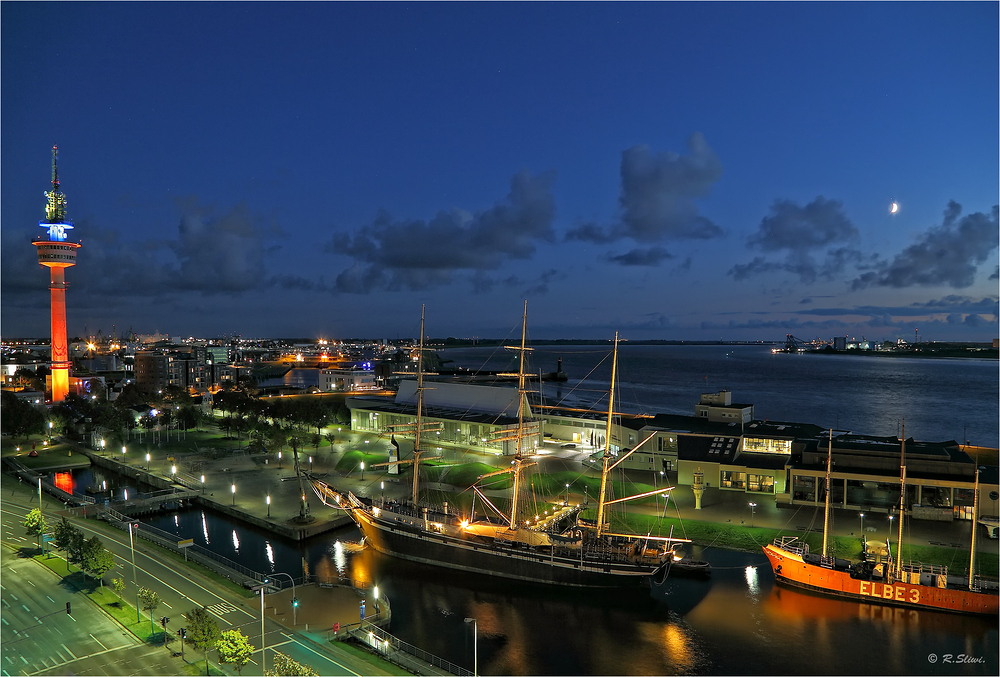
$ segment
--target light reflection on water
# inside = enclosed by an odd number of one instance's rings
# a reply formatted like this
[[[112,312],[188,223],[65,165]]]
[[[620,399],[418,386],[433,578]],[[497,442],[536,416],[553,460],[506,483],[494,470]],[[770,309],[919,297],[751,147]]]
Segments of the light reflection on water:
[[[692,548],[692,557],[713,563],[711,580],[669,578],[660,589],[629,591],[568,591],[519,585],[401,561],[358,547],[356,530],[345,530],[301,544],[289,543],[267,532],[230,521],[228,517],[198,508],[144,520],[184,538],[194,537],[200,546],[217,548],[219,554],[233,558],[237,540],[242,564],[262,572],[282,571],[298,577],[305,557],[311,570],[328,581],[346,577],[361,585],[377,585],[393,606],[393,621],[388,630],[404,641],[471,670],[473,659],[472,632],[464,617],[477,618],[479,636],[479,666],[482,674],[566,675],[683,674],[936,674],[926,660],[927,653],[984,656],[986,663],[956,666],[946,674],[997,675],[997,621],[841,601],[777,587],[763,554]]]

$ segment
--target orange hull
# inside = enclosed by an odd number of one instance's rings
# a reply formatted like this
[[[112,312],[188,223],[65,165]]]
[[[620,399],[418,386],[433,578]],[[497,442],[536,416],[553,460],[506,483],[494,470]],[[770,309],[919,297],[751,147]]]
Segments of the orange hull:
[[[875,581],[852,578],[849,571],[837,570],[806,562],[798,555],[770,544],[763,547],[777,582],[829,595],[854,599],[861,602],[937,610],[967,614],[997,615],[1000,611],[1000,597],[996,594],[959,589],[912,584],[899,581],[891,584]]]

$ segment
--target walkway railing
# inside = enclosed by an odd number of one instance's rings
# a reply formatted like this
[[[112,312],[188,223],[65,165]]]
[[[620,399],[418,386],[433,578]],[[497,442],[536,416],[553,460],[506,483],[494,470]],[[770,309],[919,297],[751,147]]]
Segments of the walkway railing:
[[[421,669],[421,664],[428,664],[450,674],[456,675],[460,677],[473,677],[473,672],[397,638],[379,627],[362,622],[356,626],[352,625],[347,631],[356,640],[372,648],[389,660],[412,670],[417,674],[421,674],[426,671]]]

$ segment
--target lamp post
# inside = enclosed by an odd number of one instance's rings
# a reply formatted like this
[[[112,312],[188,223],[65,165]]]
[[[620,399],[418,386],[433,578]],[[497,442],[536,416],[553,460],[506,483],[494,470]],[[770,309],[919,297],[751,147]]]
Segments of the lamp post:
[[[139,598],[139,587],[137,582],[134,547],[133,527],[138,525],[133,522],[129,522],[129,531],[130,541],[131,559],[133,571],[133,584],[136,590],[136,601],[137,623],[141,621]]]
[[[106,446],[106,442],[105,439],[102,438],[100,443],[101,445],[102,455],[104,454]]]
[[[312,472],[313,466],[313,458],[310,454],[309,459],[309,468],[310,472]]]
[[[261,659],[262,675],[266,675],[265,632],[265,628],[264,624],[265,618],[265,591],[267,580],[266,578],[264,582],[260,587],[261,601],[261,642],[262,646],[261,653]]]
[[[123,445],[122,448],[123,459],[123,463],[125,462],[125,458],[127,451],[127,449],[125,445]]]
[[[478,677],[478,625],[475,618],[465,618],[464,623],[472,623],[474,628],[474,677]]]
[[[753,529],[754,523],[754,515],[755,509],[757,505],[755,502],[749,502],[749,506],[751,510],[751,525],[750,525]]]
[[[364,460],[360,462],[360,467],[361,475],[360,479],[363,481],[364,464]]]
[[[279,470],[282,469],[282,452],[280,451],[278,451],[279,469]]]
[[[864,536],[864,513],[860,513],[861,534],[863,538]]]
[[[384,481],[380,481],[381,499],[381,503],[384,507]]]
[[[266,496],[267,512],[267,516],[269,519],[270,515],[271,498],[269,494]]]
[[[200,477],[202,492],[203,496],[205,492],[205,476],[203,473]]]
[[[49,431],[48,436],[50,443],[52,438],[53,423],[50,419],[50,421],[48,421],[48,425]]]
[[[235,505],[235,501],[236,485],[232,483],[231,487],[232,497],[233,497],[232,501],[233,508]]]
[[[570,487],[569,483],[566,483],[566,503],[568,506],[569,502],[569,487]]]
[[[171,479],[173,480],[177,470],[175,465],[171,465]]]
[[[283,576],[288,577],[292,585],[292,590],[293,596],[292,600],[293,616],[293,626],[297,625],[297,613],[298,601],[297,596],[295,592],[295,585],[294,580],[289,574],[282,572],[276,572],[271,575],[279,576]]]
[[[151,458],[151,454],[150,453],[146,453],[145,457],[146,463],[146,467],[147,473],[149,470]]]

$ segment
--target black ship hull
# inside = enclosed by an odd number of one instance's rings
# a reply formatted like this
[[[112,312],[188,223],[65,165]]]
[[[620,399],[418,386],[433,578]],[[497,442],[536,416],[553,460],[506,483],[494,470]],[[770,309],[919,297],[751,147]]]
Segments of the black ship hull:
[[[597,561],[587,557],[571,557],[542,552],[529,548],[495,542],[490,543],[432,532],[411,526],[394,524],[375,517],[364,508],[354,508],[350,513],[364,535],[367,543],[378,552],[406,560],[498,578],[548,585],[603,588],[648,587],[650,576],[660,568],[659,564],[611,560]]]

